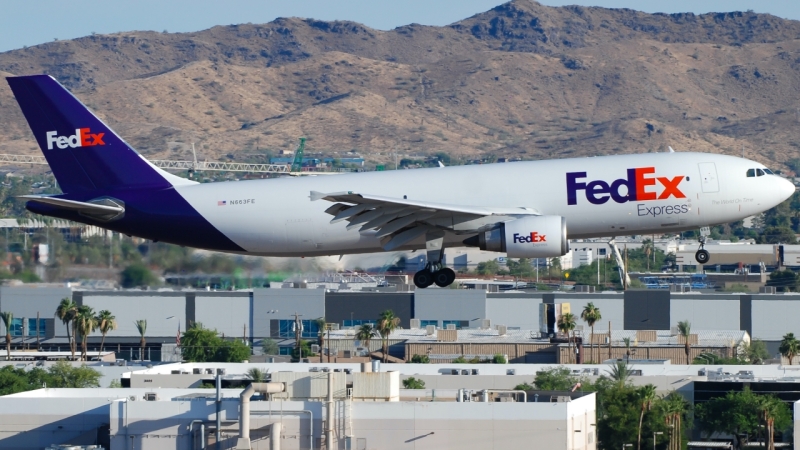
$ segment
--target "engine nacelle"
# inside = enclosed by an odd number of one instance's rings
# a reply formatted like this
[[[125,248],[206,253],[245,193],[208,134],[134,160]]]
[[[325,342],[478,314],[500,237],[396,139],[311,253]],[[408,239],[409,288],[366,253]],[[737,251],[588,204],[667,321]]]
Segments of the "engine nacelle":
[[[466,245],[478,246],[482,250],[506,253],[509,258],[538,258],[559,257],[569,252],[569,244],[567,238],[566,219],[560,216],[531,216],[503,223],[496,228],[464,241]]]

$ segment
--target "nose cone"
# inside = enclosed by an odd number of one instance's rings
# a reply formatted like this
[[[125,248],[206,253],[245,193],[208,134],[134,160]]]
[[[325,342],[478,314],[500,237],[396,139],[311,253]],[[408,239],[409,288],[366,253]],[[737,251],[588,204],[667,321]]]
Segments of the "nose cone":
[[[785,179],[779,177],[775,177],[778,178],[776,185],[776,189],[778,197],[778,203],[781,203],[789,198],[794,194],[796,189],[793,183]]]

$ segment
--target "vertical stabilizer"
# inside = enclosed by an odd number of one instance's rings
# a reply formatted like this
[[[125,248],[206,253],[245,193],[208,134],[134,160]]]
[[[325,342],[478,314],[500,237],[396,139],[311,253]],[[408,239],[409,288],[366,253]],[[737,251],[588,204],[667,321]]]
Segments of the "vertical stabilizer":
[[[129,189],[157,189],[169,187],[183,179],[166,173],[149,163],[65,88],[49,75],[37,75],[33,76],[8,77],[7,80],[37,141],[64,193],[101,192]]]

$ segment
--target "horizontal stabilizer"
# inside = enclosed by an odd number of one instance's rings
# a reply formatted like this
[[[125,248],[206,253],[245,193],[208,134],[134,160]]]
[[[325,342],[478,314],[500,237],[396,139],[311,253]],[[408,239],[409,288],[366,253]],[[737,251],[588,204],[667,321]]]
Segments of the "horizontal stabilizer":
[[[95,200],[91,202],[83,202],[47,196],[24,195],[17,197],[32,202],[49,205],[61,209],[75,211],[87,216],[102,220],[107,221],[121,217],[125,210],[124,206],[119,201],[106,198]]]

